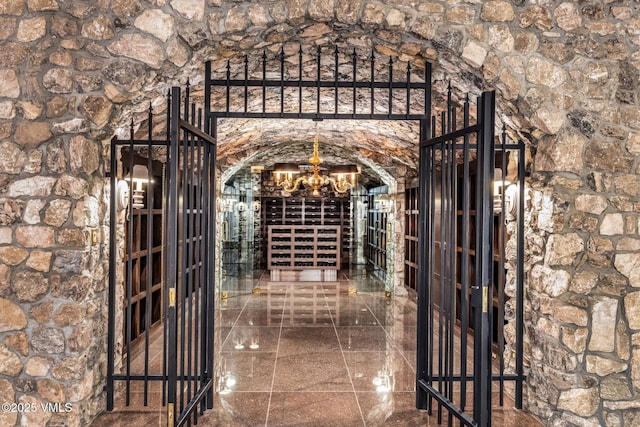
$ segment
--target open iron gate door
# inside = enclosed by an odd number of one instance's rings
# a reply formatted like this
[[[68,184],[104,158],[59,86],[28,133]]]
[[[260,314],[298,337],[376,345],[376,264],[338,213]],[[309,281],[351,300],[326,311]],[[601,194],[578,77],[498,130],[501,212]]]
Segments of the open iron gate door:
[[[505,211],[505,198],[494,197],[494,181],[504,179],[507,166],[507,149],[513,149],[517,157],[520,193],[523,188],[523,144],[508,146],[503,132],[503,142],[497,146],[494,141],[495,113],[495,92],[484,92],[476,105],[476,124],[470,124],[470,102],[465,102],[461,128],[457,128],[456,110],[452,102],[450,89],[447,110],[438,120],[422,124],[420,151],[420,190],[419,213],[420,235],[418,282],[417,407],[432,412],[435,399],[439,424],[446,417],[447,424],[474,426],[491,426],[492,382],[498,381],[502,406],[505,381],[514,381],[516,407],[522,408],[522,216],[522,196],[517,211],[517,258],[513,264],[519,266],[513,275],[516,291],[510,304],[515,303],[515,374],[505,374],[504,352],[505,348],[504,315],[505,311],[504,281],[505,277],[504,236],[504,220],[500,213]],[[496,176],[496,159],[502,163],[502,176]],[[437,136],[435,131],[439,126],[442,135]],[[493,367],[494,354],[499,366]]]
[[[153,140],[153,114],[149,111],[147,140],[135,140],[132,122],[130,140],[111,140],[111,198],[109,312],[107,384],[107,410],[113,410],[117,382],[123,385],[124,403],[129,406],[132,395],[142,390],[144,405],[156,400],[149,397],[161,393],[162,405],[166,405],[167,425],[173,427],[197,422],[200,413],[213,407],[215,255],[216,218],[215,179],[216,141],[202,130],[204,113],[189,102],[188,84],[183,97],[179,88],[173,87],[168,98],[167,118],[168,138],[162,141]],[[141,160],[147,166],[145,208],[143,203],[135,203],[134,191],[129,191],[128,199],[121,202],[127,217],[124,257],[118,260],[118,232],[116,189],[121,182],[117,180],[118,160],[122,151],[123,169],[131,172]],[[117,312],[124,307],[124,338],[119,342],[116,326]],[[158,350],[150,336],[158,336],[161,331],[161,360],[158,365]],[[126,355],[123,368],[116,367],[120,354]],[[132,239],[138,233],[146,243],[133,244]],[[125,271],[123,284],[119,280],[117,270],[123,267]],[[162,172],[153,173],[160,162]],[[124,301],[117,301],[120,294]],[[124,295],[119,291],[121,285]]]
[[[216,140],[202,130],[204,113],[189,102],[189,87],[187,86],[183,104],[179,88],[173,86],[171,96],[171,115],[166,226],[167,234],[167,262],[165,280],[167,286],[169,299],[167,310],[168,334],[165,351],[168,356],[167,426],[182,426],[192,419],[197,422],[198,411],[213,408],[214,324],[216,207],[215,180]],[[181,118],[181,105],[184,110]]]

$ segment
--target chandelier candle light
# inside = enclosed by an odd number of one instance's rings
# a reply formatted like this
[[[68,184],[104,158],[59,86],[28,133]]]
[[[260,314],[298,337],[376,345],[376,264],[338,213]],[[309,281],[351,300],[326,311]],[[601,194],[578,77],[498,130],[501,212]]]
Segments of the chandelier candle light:
[[[342,194],[347,192],[356,185],[357,174],[360,172],[358,166],[354,165],[341,165],[332,167],[329,171],[329,176],[321,175],[319,165],[324,161],[319,157],[318,142],[318,136],[316,135],[314,141],[313,156],[309,159],[309,163],[313,166],[312,173],[295,178],[300,172],[299,165],[292,163],[275,163],[274,168],[273,175],[277,185],[282,187],[286,192],[293,192],[297,190],[301,184],[307,185],[313,189],[313,196],[320,196],[319,188],[330,184],[336,192]]]

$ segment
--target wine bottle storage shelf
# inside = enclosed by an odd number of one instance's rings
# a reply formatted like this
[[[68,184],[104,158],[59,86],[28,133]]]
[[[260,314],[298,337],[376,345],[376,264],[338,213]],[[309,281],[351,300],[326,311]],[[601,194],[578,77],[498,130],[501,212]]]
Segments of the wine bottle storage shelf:
[[[451,243],[456,245],[452,271],[443,273],[442,269],[446,266],[440,256],[445,253],[446,246],[442,244],[441,221],[440,215],[435,216],[433,249],[435,253],[433,271],[436,283],[433,289],[433,301],[440,301],[440,276],[446,274],[455,274],[455,303],[454,308],[457,321],[461,322],[465,318],[470,329],[475,328],[472,304],[466,304],[466,316],[461,300],[472,301],[472,289],[476,284],[476,266],[478,259],[476,252],[476,238],[478,223],[478,213],[475,206],[476,182],[474,174],[469,182],[469,198],[466,204],[463,200],[463,191],[459,190],[457,194],[454,229],[455,233]],[[504,266],[505,248],[503,244],[510,238],[506,233],[503,214],[499,211],[493,211],[493,273],[492,293],[489,297],[489,305],[494,314],[493,331],[493,340],[496,345],[499,340],[498,326],[504,322],[504,304],[509,298],[504,292],[506,271]],[[415,289],[417,285],[417,262],[418,242],[417,237],[419,198],[419,192],[417,188],[408,188],[405,193],[406,201],[405,222],[405,282],[408,287]],[[457,184],[458,188],[462,189],[466,183],[460,175]],[[440,194],[438,190],[435,195],[436,203],[440,203]],[[495,158],[496,164],[500,164],[500,157]],[[472,161],[471,170],[477,169]]]
[[[417,290],[418,275],[417,271],[418,255],[418,215],[419,199],[418,201],[419,189],[416,185],[405,190],[405,271],[404,282],[406,287]]]
[[[351,206],[350,199],[345,197],[337,198],[267,197],[262,200],[262,208],[264,229],[263,235],[266,242],[268,238],[268,229],[272,226],[302,226],[306,229],[317,226],[339,226],[338,238],[337,243],[334,237],[317,236],[317,240],[313,237],[306,237],[312,240],[297,240],[297,244],[312,241],[314,246],[318,244],[330,246],[326,249],[332,251],[336,249],[340,252],[340,263],[344,266],[348,265],[353,241],[351,218]],[[269,244],[267,258],[269,260],[269,253],[275,249]],[[269,263],[266,268],[271,268]],[[276,238],[273,242],[279,242]]]
[[[387,266],[387,236],[388,214],[380,209],[376,208],[375,197],[373,194],[367,196],[368,200],[367,225],[366,243],[364,249],[368,264],[373,269],[373,274],[382,280],[386,280]]]
[[[341,226],[335,226],[309,225],[301,226],[273,225],[268,227],[268,270],[296,270],[309,269],[336,270],[340,268],[340,236]]]
[[[149,329],[162,321],[163,313],[163,237],[162,233],[163,215],[163,164],[154,161],[152,167],[153,182],[145,185],[145,207],[141,209],[131,209],[123,225],[124,237],[124,251],[121,267],[124,281],[122,285],[124,296],[123,312],[124,322],[122,332],[123,337],[130,336],[132,346],[141,341]],[[121,152],[123,167],[123,175],[127,174],[132,164],[147,165],[149,160],[133,153],[133,164],[131,159],[132,153],[124,149]]]

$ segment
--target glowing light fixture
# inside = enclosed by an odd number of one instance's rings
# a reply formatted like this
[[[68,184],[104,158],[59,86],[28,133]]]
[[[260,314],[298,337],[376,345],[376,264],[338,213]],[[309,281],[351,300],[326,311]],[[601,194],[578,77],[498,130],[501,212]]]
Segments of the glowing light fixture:
[[[134,209],[144,209],[144,197],[145,191],[142,184],[148,184],[150,181],[147,167],[143,165],[138,164],[133,166],[133,171],[126,175],[124,179],[118,182],[117,191],[117,198],[119,210],[125,210],[129,204],[129,196],[130,186],[133,187],[133,192],[131,197],[132,201],[131,207]]]
[[[309,159],[309,163],[313,166],[311,174],[306,174],[298,177],[301,172],[299,166],[293,163],[275,163],[273,174],[277,186],[282,187],[285,191],[290,192],[296,191],[301,184],[307,185],[312,188],[314,196],[319,196],[321,187],[331,185],[336,192],[341,194],[347,192],[356,185],[357,177],[360,171],[357,165],[343,165],[332,167],[329,171],[328,175],[321,174],[319,165],[324,161],[319,157],[318,138],[316,134],[314,141],[313,156]]]
[[[387,193],[383,193],[378,195],[377,195],[374,202],[377,209],[383,212],[391,212],[393,205],[393,199]]]
[[[494,187],[494,211],[501,212],[502,208],[502,198],[506,195],[504,190],[512,183],[506,179],[502,170],[497,167],[494,171],[494,179],[493,183]],[[508,211],[512,209],[511,200],[505,199],[505,210]]]
[[[133,170],[128,179],[132,181],[133,193],[132,197],[133,201],[132,207],[135,209],[144,209],[144,190],[142,184],[149,183],[149,179],[148,170],[146,166],[142,165],[134,165]]]

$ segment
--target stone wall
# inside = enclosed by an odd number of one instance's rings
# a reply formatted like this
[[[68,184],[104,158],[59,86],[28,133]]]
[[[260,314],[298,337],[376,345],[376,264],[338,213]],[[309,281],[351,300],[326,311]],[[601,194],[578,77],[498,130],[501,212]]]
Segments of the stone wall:
[[[640,261],[638,157],[640,153],[640,110],[637,104],[640,15],[632,2],[493,1],[465,2],[402,0],[383,2],[364,0],[276,0],[265,2],[231,2],[220,0],[3,0],[0,5],[0,394],[4,402],[73,402],[74,410],[67,414],[0,414],[1,425],[85,424],[104,407],[103,391],[106,355],[107,182],[105,141],[132,119],[138,124],[144,120],[149,101],[162,106],[167,88],[191,78],[196,85],[202,81],[203,60],[212,59],[217,68],[246,54],[257,58],[265,48],[271,55],[286,46],[289,58],[296,58],[299,43],[308,48],[337,45],[364,58],[372,51],[395,58],[399,70],[411,63],[418,70],[426,59],[434,63],[436,101],[442,100],[449,81],[463,92],[497,88],[499,121],[507,124],[512,135],[526,140],[532,163],[531,187],[534,191],[528,245],[528,408],[551,425],[636,425],[640,416],[640,290],[636,266]],[[360,130],[348,122],[330,133],[360,159],[367,159],[381,173],[392,167],[416,168],[415,131],[400,123],[386,123]],[[285,154],[287,139],[306,128],[257,131],[248,120],[226,132],[222,123],[219,135],[222,169],[234,167],[277,142]]]

